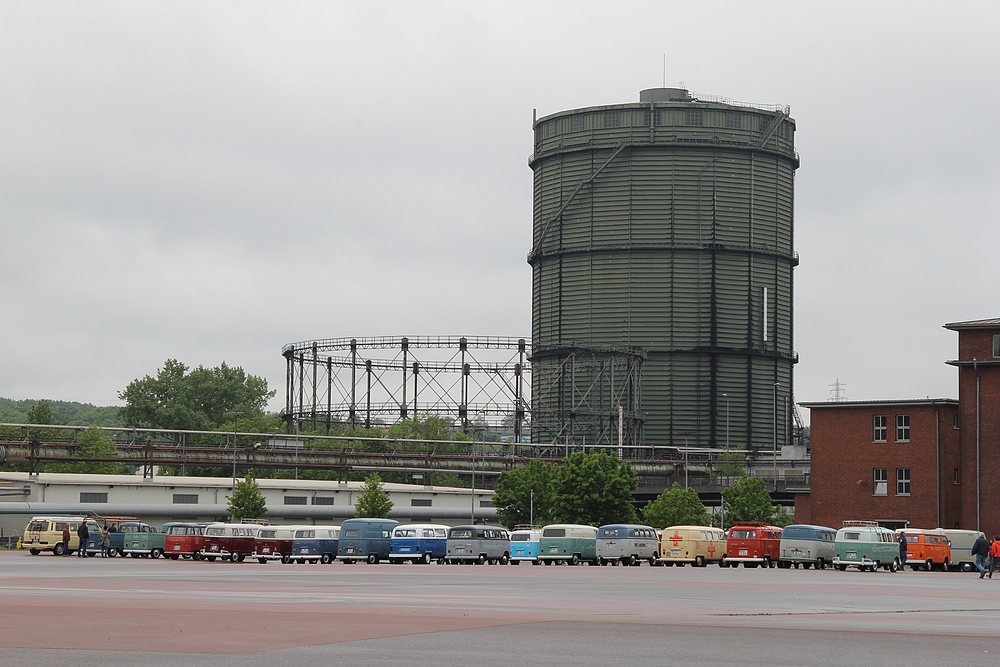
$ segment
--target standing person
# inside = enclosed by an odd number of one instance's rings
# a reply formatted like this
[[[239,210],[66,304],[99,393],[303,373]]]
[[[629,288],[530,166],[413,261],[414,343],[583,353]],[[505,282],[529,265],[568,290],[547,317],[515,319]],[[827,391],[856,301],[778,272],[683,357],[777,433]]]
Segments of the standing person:
[[[62,533],[62,538],[64,550],[63,553],[65,555],[69,555],[70,532],[69,524],[67,522],[64,526]]]
[[[87,556],[87,543],[89,539],[89,530],[87,526],[86,520],[83,520],[77,532],[79,539],[79,543],[77,555],[84,558]]]
[[[104,524],[100,530],[100,544],[102,555],[102,557],[108,557],[110,545],[110,533],[107,524]]]
[[[908,543],[904,532],[901,531],[897,540],[899,544],[899,551],[900,569],[905,568],[907,557],[907,545]]]
[[[1000,563],[1000,536],[994,536],[990,549],[991,562],[988,577],[991,578],[994,571]]]
[[[990,556],[991,546],[982,533],[972,546],[971,552],[975,557],[975,566],[980,572],[981,579],[986,575],[986,559]]]

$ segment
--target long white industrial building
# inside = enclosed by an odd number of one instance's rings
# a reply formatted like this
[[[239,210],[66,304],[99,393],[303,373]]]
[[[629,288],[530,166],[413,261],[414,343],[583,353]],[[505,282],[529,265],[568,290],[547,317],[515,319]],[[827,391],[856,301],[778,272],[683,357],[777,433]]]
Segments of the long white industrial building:
[[[149,479],[131,475],[109,475],[42,473],[34,476],[24,472],[0,472],[0,527],[3,537],[21,533],[32,515],[77,515],[93,513],[104,516],[133,516],[158,527],[165,522],[177,520],[207,522],[227,519],[227,496],[232,494],[232,480],[228,478],[159,476]],[[278,479],[257,479],[258,485],[267,502],[266,518],[272,523],[336,523],[354,516],[362,482],[348,482]],[[477,523],[495,523],[498,517],[492,503],[492,491],[458,488],[384,483],[394,505],[388,516],[400,522],[431,522],[452,525],[467,523],[474,517]]]

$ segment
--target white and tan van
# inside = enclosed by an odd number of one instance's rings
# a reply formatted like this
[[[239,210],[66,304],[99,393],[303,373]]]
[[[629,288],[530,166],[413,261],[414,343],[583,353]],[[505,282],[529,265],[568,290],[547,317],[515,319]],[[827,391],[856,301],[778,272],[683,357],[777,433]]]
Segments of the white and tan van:
[[[725,531],[719,528],[702,526],[679,525],[663,529],[660,547],[660,562],[668,566],[690,563],[697,567],[702,567],[710,563],[717,563],[721,566],[725,566],[727,541]]]
[[[90,536],[90,544],[87,551],[95,551],[95,543],[99,543],[100,529],[99,525],[93,518],[77,516],[38,516],[31,519],[26,527],[22,541],[22,546],[28,549],[32,555],[38,555],[43,551],[49,551],[58,556],[66,553],[62,537],[64,527],[68,525],[70,530],[69,553],[73,553],[79,549],[79,539],[77,531],[82,522],[86,521]]]

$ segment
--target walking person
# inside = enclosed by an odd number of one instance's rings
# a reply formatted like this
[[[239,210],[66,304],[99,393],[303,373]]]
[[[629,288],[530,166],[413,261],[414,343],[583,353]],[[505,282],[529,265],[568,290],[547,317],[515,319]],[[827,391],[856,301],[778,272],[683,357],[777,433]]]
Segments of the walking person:
[[[899,552],[900,570],[904,569],[906,564],[908,543],[904,532],[900,531],[897,541],[899,544]]]
[[[81,522],[81,524],[77,532],[79,539],[79,544],[77,553],[78,557],[85,558],[87,555],[87,549],[89,537],[89,530],[85,520]]]
[[[102,557],[107,558],[109,554],[110,544],[110,534],[107,523],[100,528],[100,544],[102,555]]]
[[[63,555],[69,555],[70,553],[69,546],[71,534],[70,532],[69,523],[65,524],[62,532],[63,550]]]
[[[1000,536],[994,536],[990,549],[990,557],[991,555],[990,567],[988,577],[991,578],[994,571],[1000,564]]]
[[[986,571],[986,559],[990,556],[991,546],[982,533],[972,546],[971,551],[975,558],[975,566],[980,572],[980,579],[984,578]]]

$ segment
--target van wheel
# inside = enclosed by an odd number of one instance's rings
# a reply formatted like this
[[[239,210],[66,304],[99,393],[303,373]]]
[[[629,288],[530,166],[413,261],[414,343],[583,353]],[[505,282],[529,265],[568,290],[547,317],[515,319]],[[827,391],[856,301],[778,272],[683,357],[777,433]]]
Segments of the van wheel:
[[[761,567],[768,568],[773,568],[774,564],[771,560],[769,556],[765,556],[762,563]]]
[[[658,554],[654,554],[654,555],[649,557],[648,560],[648,564],[651,566],[656,566],[658,563]]]
[[[475,564],[479,565],[483,565],[486,561],[486,557],[483,555],[481,555],[476,559]]]
[[[378,558],[377,554],[369,554],[367,558],[367,563],[372,565],[377,564],[378,560]]]
[[[729,564],[726,559],[725,555],[723,555],[720,559],[718,564],[720,568],[724,568],[729,567]]]
[[[636,555],[632,554],[629,558],[628,562],[629,566],[637,566],[639,565],[639,561]]]
[[[889,571],[893,573],[897,572],[899,569],[899,563],[898,558],[893,560],[889,567]]]
[[[439,565],[443,565],[446,563],[446,559],[442,558],[440,558],[437,560],[437,564]]]
[[[332,559],[330,554],[326,553],[328,554],[323,554],[320,560],[321,564],[330,564]]]
[[[192,560],[199,561],[203,559],[204,557],[202,553],[200,552],[196,552],[191,555]]]
[[[53,555],[57,556],[61,556],[65,555],[66,551],[65,544],[60,542],[55,544],[53,548]]]
[[[580,562],[580,558],[578,554],[573,554],[573,555],[568,563],[572,566],[578,566]]]
[[[950,567],[949,566],[949,559],[945,558],[942,565],[942,571],[949,571]]]
[[[237,563],[241,554],[237,551],[234,551],[234,552],[230,554],[230,561],[234,563]]]
[[[160,557],[163,553],[161,549],[157,548],[154,548],[151,552],[151,557],[155,559]]]
[[[816,561],[814,566],[817,570],[821,569],[825,569],[826,566],[824,561],[822,558],[818,558]]]
[[[29,549],[29,553],[36,556],[40,554],[40,550],[36,549]]]
[[[499,560],[499,564],[503,565],[507,565],[510,561],[510,559],[509,555],[505,552],[501,557]]]
[[[694,564],[695,567],[704,567],[705,563],[703,557],[699,555],[700,556],[696,556]]]
[[[283,564],[288,564],[292,561],[291,560],[290,556],[287,554],[283,554],[281,558],[282,565]]]
[[[933,571],[933,561],[929,558],[926,562],[926,569],[928,572]]]
[[[877,572],[880,566],[879,562],[875,561],[871,566],[871,571],[873,572]]]

